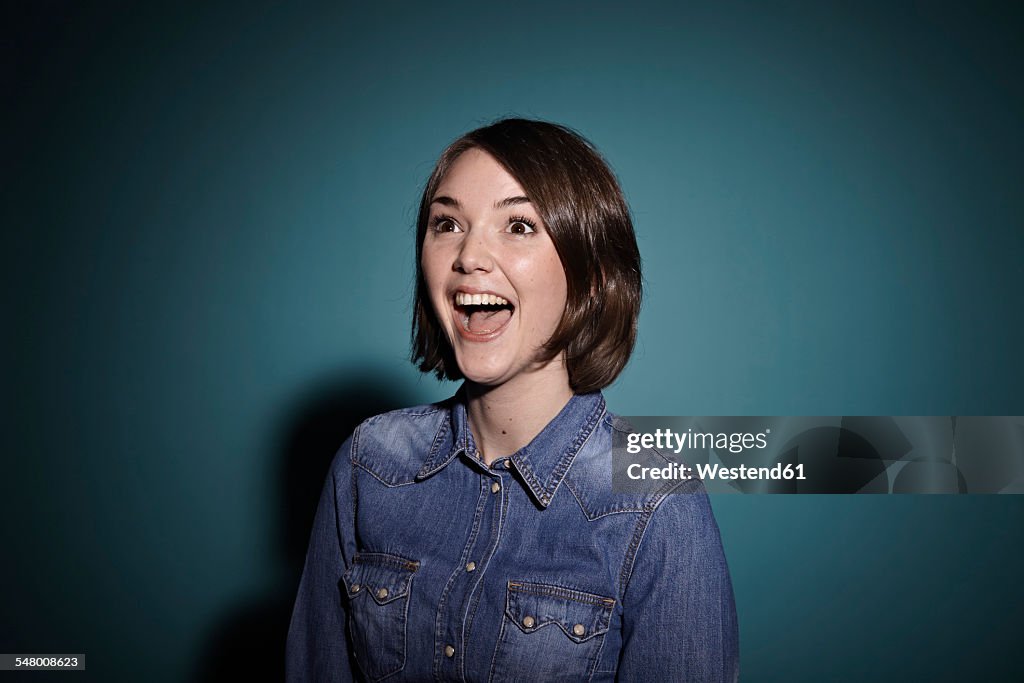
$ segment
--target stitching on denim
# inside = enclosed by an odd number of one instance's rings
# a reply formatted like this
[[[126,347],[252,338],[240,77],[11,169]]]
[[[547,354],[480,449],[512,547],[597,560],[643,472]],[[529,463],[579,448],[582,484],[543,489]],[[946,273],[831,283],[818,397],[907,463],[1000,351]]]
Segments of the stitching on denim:
[[[381,483],[390,488],[403,486],[415,483],[415,479],[418,473],[413,475],[413,479],[404,482],[394,483],[384,478],[383,475],[375,471],[370,464],[360,461],[359,456],[359,442],[363,428],[379,420],[381,418],[401,411],[392,411],[392,413],[387,413],[375,416],[365,420],[357,426],[352,437],[352,444],[350,461],[354,468],[357,467],[368,473]]]
[[[510,599],[513,591],[506,591],[506,606],[502,617],[498,640],[496,644],[488,680],[490,683],[494,680],[496,667],[499,653],[505,643],[504,639],[507,625],[516,622],[510,615],[511,610]],[[604,624],[602,619],[603,630],[589,635],[577,644],[581,644],[590,641],[600,641],[594,656],[590,662],[586,680],[592,679],[595,670],[600,660],[600,656],[611,624]],[[561,622],[556,620],[536,627],[530,630],[530,634],[552,624],[557,627],[567,636],[575,642],[576,636],[570,633]],[[610,622],[610,613],[607,618]],[[509,585],[516,583],[510,581]],[[562,588],[555,586],[550,586],[554,588]],[[573,591],[579,593],[583,591]],[[543,597],[551,597],[547,595]]]
[[[393,483],[386,480],[380,475],[361,462],[354,463],[354,468],[357,468],[366,472],[383,485],[389,488],[396,488],[411,485],[418,483],[414,480],[407,481],[405,482]]]
[[[364,666],[364,662],[356,657],[357,664],[366,678],[373,681],[382,681],[403,671],[406,665],[408,654],[407,638],[409,605],[415,571],[419,566],[419,562],[413,562],[399,556],[383,553],[357,553],[353,558],[353,565],[344,575],[347,590],[351,572],[357,564],[365,566],[372,566],[409,571],[408,577],[404,579],[404,592],[394,599],[381,605],[371,596],[362,598],[363,602],[367,600],[377,607],[366,606],[370,609],[383,608],[393,609],[393,605],[401,600],[402,606],[401,618],[402,630],[402,639],[401,658],[395,664],[393,669],[382,673],[376,677],[369,675]],[[349,634],[357,631],[353,625],[355,610],[350,608],[348,618]],[[372,558],[370,562],[365,560]],[[350,600],[354,600],[350,594]]]
[[[570,492],[573,497],[576,501],[582,511],[589,521],[591,518],[588,510],[587,510],[579,496],[573,487],[571,481],[565,480],[564,484]]]
[[[675,488],[682,488],[691,484],[695,481],[699,484],[699,480],[682,480],[677,482],[669,481],[660,489],[656,491],[648,502],[648,509],[641,517],[630,544],[627,555],[620,573],[620,595],[624,595],[629,583],[635,563],[636,555],[650,522],[660,505]]]
[[[404,606],[402,622],[402,655],[400,665],[392,672],[384,676],[378,680],[383,680],[400,673],[404,670],[408,656],[408,644],[407,639],[409,606],[411,601],[410,597],[413,583],[412,577],[410,577],[404,599]]]
[[[379,566],[387,568],[403,569],[411,573],[415,573],[420,568],[420,562],[407,559],[403,557],[389,553],[369,552],[360,552],[353,555],[353,564],[360,564],[370,566]]]
[[[653,509],[648,509],[639,517],[624,558],[623,565],[620,571],[619,586],[619,595],[624,596],[629,580],[631,576],[637,550],[641,541],[648,522],[653,512]]]
[[[358,512],[358,493],[356,471],[353,460],[354,456],[354,452],[358,438],[359,427],[358,426],[352,436],[352,440],[350,444],[348,459],[349,459],[349,478],[351,517],[351,522],[354,527]],[[343,556],[345,552],[345,546],[340,525],[338,525],[338,534],[339,546],[342,550]],[[335,479],[335,510],[339,509],[337,505],[337,482]],[[337,517],[335,521],[337,523]]]
[[[568,476],[563,482],[575,499],[588,521],[592,522],[604,517],[616,514],[635,513],[645,512],[646,507],[614,507],[609,505],[599,508],[600,512],[593,512],[588,509],[583,502],[582,498],[573,486],[572,480]]]
[[[480,528],[480,524],[487,501],[486,495],[490,495],[482,480],[469,536],[463,549],[460,561],[450,575],[441,593],[436,610],[434,644],[443,641],[444,627],[443,616],[446,610],[452,588],[459,577],[471,550],[475,544]],[[436,650],[433,659],[434,664],[433,669],[434,678],[439,680],[442,676],[443,656],[441,650]],[[463,639],[459,638],[460,651],[464,650]],[[460,657],[464,663],[464,652]]]
[[[475,619],[476,613],[483,591],[481,586],[491,559],[499,548],[504,524],[505,512],[507,508],[507,488],[502,480],[502,485],[498,498],[495,502],[496,509],[495,514],[491,516],[491,528],[493,539],[484,550],[476,580],[470,588],[471,603],[465,623],[464,635],[470,633],[472,629],[472,624]],[[460,673],[465,681],[465,656],[461,662]],[[485,478],[483,482],[485,496],[488,489]],[[467,651],[464,639],[462,651]],[[484,497],[485,508],[488,499]]]
[[[601,654],[610,628],[610,621],[613,610],[614,600],[575,589],[547,584],[538,584],[523,581],[517,582],[509,580],[506,595],[505,609],[501,619],[501,625],[490,668],[488,679],[488,683],[493,683],[496,679],[496,671],[499,659],[499,653],[503,652],[507,644],[506,635],[509,624],[514,624],[518,629],[519,626],[511,616],[511,600],[513,592],[529,592],[512,588],[513,585],[522,586],[544,586],[551,589],[596,597],[601,600],[612,600],[613,605],[584,603],[591,607],[608,608],[601,610],[600,624],[603,629],[598,632],[592,633],[576,644],[580,646],[588,642],[598,642],[595,653],[588,663],[586,676],[585,680],[591,680],[600,661]],[[576,636],[570,633],[560,621],[554,620],[531,629],[530,633],[553,624],[576,643]],[[550,594],[544,593],[542,597],[554,597]]]
[[[507,618],[508,602],[508,595],[506,591],[506,610],[502,613],[501,624],[499,634],[492,657],[488,679],[488,683],[493,683],[495,677],[495,673],[498,660],[498,655],[501,651],[503,646],[506,627],[510,620]]]
[[[474,513],[474,521],[470,537],[465,547],[453,579],[464,571],[465,564],[470,559],[471,551],[477,544],[482,529],[483,513],[487,506],[489,493],[486,486],[486,480],[481,480],[480,503]],[[468,618],[465,622],[460,641],[459,670],[461,678],[465,681],[465,671],[467,642],[466,637],[471,630],[471,625],[474,614],[475,606],[479,601],[480,596],[477,595],[474,603],[470,605]],[[483,579],[487,560],[490,556],[482,558],[476,579],[468,589],[471,598]]]
[[[508,581],[507,586],[511,592],[532,594],[547,597],[554,597],[589,605],[612,609],[617,601],[613,598],[609,598],[576,589],[556,585],[522,581]]]
[[[583,447],[590,439],[606,410],[606,405],[602,395],[599,400],[587,418],[582,429],[578,432],[574,441],[556,464],[546,486],[539,486],[541,492],[538,497],[546,508],[552,499],[555,492],[575,458]]]
[[[349,451],[349,474],[351,494],[352,522],[354,528],[358,515],[358,486],[355,463],[357,450],[361,429],[361,424],[357,426],[353,433]],[[341,530],[339,527],[339,541],[341,537]],[[342,544],[343,549],[345,544]]]
[[[608,637],[608,633],[611,629],[610,622],[606,629],[600,638],[600,643],[595,654],[586,679],[588,681],[592,680],[602,655],[604,646],[606,644]]]
[[[352,609],[348,609],[346,619],[346,631],[350,636],[356,632],[353,624],[354,620]],[[354,657],[349,659],[351,661],[355,661],[358,671],[362,674],[364,678],[369,679],[363,667],[363,664],[358,657]],[[354,637],[351,637],[346,640],[351,643],[353,652],[356,650],[357,644]]]
[[[575,446],[570,455],[568,452],[556,468],[557,477],[554,489],[557,489],[557,484],[564,479],[565,474],[575,459],[584,448],[596,431],[596,428],[600,421],[606,409],[606,407],[602,398],[589,418],[585,428],[580,433],[577,437],[577,441]],[[551,495],[555,492],[553,488]]]
[[[541,503],[544,504],[543,495],[543,488],[540,484],[532,467],[527,460],[523,462],[525,465],[518,468],[519,472],[523,477],[530,488],[532,493],[537,496]]]
[[[429,471],[433,470],[434,466],[434,461],[440,450],[441,446],[444,442],[447,433],[450,428],[450,415],[448,419],[442,419],[437,430],[425,463],[424,464],[425,468]]]
[[[655,492],[647,502],[645,511],[640,517],[629,546],[627,554],[620,577],[620,595],[624,595],[631,577],[637,553],[644,536],[655,511],[671,490],[671,489],[686,482],[669,482]]]
[[[442,419],[428,455],[419,471],[415,474],[416,479],[422,479],[431,476],[450,463],[458,453],[466,448],[453,426],[453,408],[448,408],[446,417]],[[441,448],[447,438],[451,434],[451,449],[440,458]]]
[[[588,519],[591,521],[595,521],[609,516],[621,514],[637,514],[645,512],[647,508],[628,507],[630,508],[616,508],[608,509],[597,514]]]

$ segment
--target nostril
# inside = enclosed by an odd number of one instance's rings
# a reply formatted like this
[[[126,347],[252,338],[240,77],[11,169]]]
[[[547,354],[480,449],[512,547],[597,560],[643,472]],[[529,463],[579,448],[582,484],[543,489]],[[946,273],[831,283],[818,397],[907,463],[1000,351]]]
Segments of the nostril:
[[[466,273],[479,270],[489,270],[491,262],[490,256],[486,249],[483,245],[467,239],[463,244],[457,255],[453,264],[453,270]]]

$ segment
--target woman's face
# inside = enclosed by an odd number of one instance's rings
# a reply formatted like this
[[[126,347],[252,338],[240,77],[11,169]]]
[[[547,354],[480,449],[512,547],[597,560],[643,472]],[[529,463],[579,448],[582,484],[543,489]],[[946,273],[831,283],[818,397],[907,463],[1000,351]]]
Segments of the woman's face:
[[[548,232],[519,183],[490,155],[474,147],[458,157],[432,198],[426,235],[423,242],[421,262],[425,282],[434,310],[452,346],[459,368],[468,380],[495,387],[538,367],[534,360],[541,345],[550,338],[559,323],[567,302],[567,284],[564,270]],[[551,361],[564,371],[561,355]]]

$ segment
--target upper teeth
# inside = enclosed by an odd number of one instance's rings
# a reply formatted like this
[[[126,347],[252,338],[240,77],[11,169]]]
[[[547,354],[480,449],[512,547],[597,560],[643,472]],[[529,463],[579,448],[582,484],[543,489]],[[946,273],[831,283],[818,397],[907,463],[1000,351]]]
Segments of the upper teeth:
[[[455,295],[455,301],[456,305],[506,305],[510,302],[499,296],[491,294],[473,294],[458,292]]]

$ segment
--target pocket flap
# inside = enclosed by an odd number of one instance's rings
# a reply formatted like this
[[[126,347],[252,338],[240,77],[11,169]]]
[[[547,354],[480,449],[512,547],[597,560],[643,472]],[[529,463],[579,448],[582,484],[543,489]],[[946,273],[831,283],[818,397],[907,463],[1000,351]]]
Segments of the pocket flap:
[[[545,584],[517,581],[509,581],[508,586],[506,612],[508,618],[524,632],[528,633],[555,623],[569,638],[578,643],[607,632],[615,603],[614,599],[572,589]]]
[[[380,606],[406,596],[414,573],[419,569],[419,562],[411,561],[399,556],[381,553],[358,553],[353,556],[353,564],[344,574],[343,578],[349,598],[354,599],[363,594],[368,594]]]

